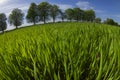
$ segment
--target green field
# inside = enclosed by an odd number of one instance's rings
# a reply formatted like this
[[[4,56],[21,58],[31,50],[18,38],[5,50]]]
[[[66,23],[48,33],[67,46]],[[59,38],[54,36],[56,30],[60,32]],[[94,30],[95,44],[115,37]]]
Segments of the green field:
[[[120,80],[120,28],[118,27],[108,25],[91,23],[81,23],[73,22],[69,23],[68,22],[64,23],[58,23],[52,24],[38,25],[30,27],[23,28],[8,32],[5,33],[0,35],[0,80]]]

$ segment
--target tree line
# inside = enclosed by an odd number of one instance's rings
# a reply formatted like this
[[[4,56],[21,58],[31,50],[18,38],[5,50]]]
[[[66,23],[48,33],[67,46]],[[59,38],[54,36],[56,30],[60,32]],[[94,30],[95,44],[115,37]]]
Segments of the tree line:
[[[31,3],[29,8],[27,12],[26,19],[28,23],[33,23],[34,25],[39,22],[43,22],[44,24],[51,19],[54,21],[52,22],[56,22],[56,18],[57,20],[58,18],[62,20],[60,21],[64,22],[65,19],[71,22],[72,21],[77,21],[84,22],[82,21],[91,22],[101,23],[101,18],[96,18],[96,15],[94,10],[83,10],[77,7],[73,8],[69,8],[65,10],[64,11],[59,8],[60,7],[54,4],[53,5],[47,2],[42,2],[39,4]],[[14,25],[16,28],[17,30],[18,26],[19,26],[23,24],[24,16],[25,16],[21,9],[15,8],[15,10],[14,8],[8,18],[8,22],[12,25]],[[4,13],[0,13],[0,30],[4,32],[4,31],[7,27],[7,22],[6,24],[7,19],[6,15]],[[104,22],[106,24],[114,25],[118,25],[119,24],[112,19],[107,18]]]

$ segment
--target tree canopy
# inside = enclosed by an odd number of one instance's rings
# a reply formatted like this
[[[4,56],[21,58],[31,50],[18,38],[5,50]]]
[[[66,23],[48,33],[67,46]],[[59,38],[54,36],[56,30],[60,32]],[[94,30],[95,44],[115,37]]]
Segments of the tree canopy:
[[[78,21],[82,19],[82,10],[79,8],[73,8],[74,15],[73,16],[74,20],[77,20]]]
[[[66,19],[70,21],[83,21],[92,22],[101,23],[101,18],[96,18],[96,15],[94,10],[83,10],[77,7],[73,8],[69,8],[65,10],[61,10],[58,5],[47,3],[49,2],[42,2],[37,5],[36,3],[31,3],[29,8],[27,12],[26,19],[28,23],[33,23],[35,25],[36,23],[41,21],[45,23],[49,20],[52,19],[53,21],[54,23],[58,17],[59,18],[63,21]],[[19,28],[17,27],[23,24],[24,16],[24,14],[21,9],[15,8],[15,10],[14,8],[9,16],[8,20],[10,24],[15,26],[17,28]],[[7,19],[5,14],[3,13],[1,13],[0,16],[0,30],[4,31],[7,27],[6,19],[7,21]],[[118,23],[113,20],[114,19],[107,18],[103,23],[107,24],[114,25],[118,26]]]
[[[38,12],[38,8],[36,4],[35,3],[31,3],[31,4],[28,10],[26,18],[28,22],[33,23],[34,23],[34,25],[38,22],[39,22]]]
[[[52,17],[53,21],[54,23],[56,19],[56,18],[59,14],[59,10],[60,10],[58,6],[56,5],[51,5],[50,10],[50,16]]]
[[[101,18],[96,18],[95,21],[97,23],[101,23]]]
[[[67,17],[67,19],[71,21],[73,19],[74,13],[73,9],[69,8],[70,9],[66,9],[65,12],[65,13]]]
[[[67,15],[66,17],[65,11],[64,13],[62,10],[59,10],[61,20],[62,20],[63,23],[64,19],[66,19]]]
[[[96,16],[94,11],[92,10],[86,10],[85,12],[84,10],[83,19],[85,21],[93,22],[94,21]]]
[[[23,21],[24,17],[23,19],[24,15],[25,14],[21,12],[23,11],[19,10],[21,9],[15,8],[9,16],[9,23],[12,25],[16,26],[17,29],[18,27],[18,26],[22,25]]]
[[[118,26],[118,23],[113,20],[114,19],[108,18],[103,22],[106,24]]]
[[[38,6],[39,13],[40,21],[44,21],[42,22],[46,23],[46,20],[49,20],[50,9],[51,5],[47,2],[41,2]]]
[[[4,13],[0,13],[0,31],[3,31],[4,33],[4,31],[7,27],[6,19],[7,20],[5,13],[4,15]]]

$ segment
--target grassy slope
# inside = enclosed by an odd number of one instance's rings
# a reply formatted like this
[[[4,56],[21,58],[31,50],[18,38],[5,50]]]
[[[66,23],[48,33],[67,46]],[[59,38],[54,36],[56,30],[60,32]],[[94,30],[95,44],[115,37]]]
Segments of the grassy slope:
[[[77,80],[113,80],[119,80],[120,78],[120,40],[120,28],[107,25],[90,23],[77,23],[73,22],[75,23],[59,23],[53,24],[39,25],[31,27],[23,28],[0,35],[0,43],[1,41],[0,48],[0,79],[13,80],[17,79],[18,80],[27,80],[31,79],[32,80],[36,79],[36,80],[40,79],[45,80],[68,80],[72,79]]]

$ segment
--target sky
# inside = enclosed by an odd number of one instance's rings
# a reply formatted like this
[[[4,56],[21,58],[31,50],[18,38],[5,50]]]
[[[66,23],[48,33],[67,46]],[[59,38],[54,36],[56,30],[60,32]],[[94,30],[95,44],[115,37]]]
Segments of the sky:
[[[107,18],[111,18],[113,19],[120,24],[120,0],[0,0],[0,13],[5,13],[7,17],[8,17],[11,12],[14,8],[18,8],[22,10],[24,13],[25,14],[26,14],[31,2],[36,2],[34,3],[39,4],[41,2],[46,1],[50,3],[51,4],[57,4],[60,8],[60,9],[64,10],[68,8],[71,8],[78,7],[84,10],[93,9],[95,11],[96,15],[96,17],[100,17],[102,20],[103,21]],[[11,29],[15,27],[12,26],[8,25],[8,29]],[[30,25],[26,23],[25,21],[23,25]]]

